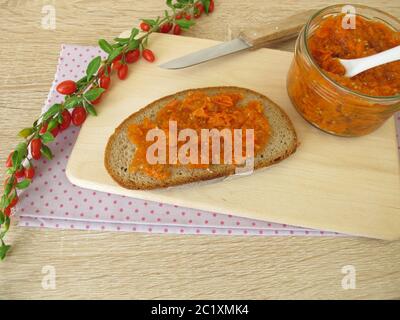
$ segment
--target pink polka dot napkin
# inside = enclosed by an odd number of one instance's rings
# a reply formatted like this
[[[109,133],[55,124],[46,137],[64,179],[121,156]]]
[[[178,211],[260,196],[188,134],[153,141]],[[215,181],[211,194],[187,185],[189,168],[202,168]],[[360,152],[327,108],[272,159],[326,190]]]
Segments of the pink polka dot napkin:
[[[98,230],[182,234],[255,235],[294,235],[333,236],[339,234],[256,220],[180,207],[156,202],[152,202],[84,189],[71,184],[66,178],[65,171],[68,158],[79,132],[78,128],[72,126],[67,130],[60,133],[55,141],[51,143],[51,148],[55,156],[51,162],[43,159],[36,163],[36,175],[30,187],[22,192],[16,211],[21,226],[56,228],[63,229]],[[56,102],[60,102],[63,97],[58,95],[55,88],[58,83],[67,79],[78,79],[83,76],[87,64],[93,57],[104,54],[98,47],[63,45],[59,59],[56,75],[46,102],[43,111]]]

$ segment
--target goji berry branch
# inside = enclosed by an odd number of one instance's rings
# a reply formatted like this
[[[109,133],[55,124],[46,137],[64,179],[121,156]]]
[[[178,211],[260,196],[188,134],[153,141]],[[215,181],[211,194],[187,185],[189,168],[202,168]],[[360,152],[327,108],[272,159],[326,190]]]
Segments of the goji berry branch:
[[[9,229],[12,209],[18,202],[18,190],[28,188],[35,174],[33,163],[43,156],[50,160],[53,158],[52,150],[46,145],[54,141],[59,132],[67,129],[72,124],[79,127],[85,120],[88,114],[96,116],[95,106],[100,102],[102,96],[111,84],[110,74],[115,71],[120,80],[124,80],[128,74],[128,64],[138,61],[141,56],[146,60],[152,62],[156,59],[153,52],[147,48],[149,36],[155,32],[181,34],[182,30],[188,29],[195,24],[193,19],[197,19],[204,13],[208,14],[214,11],[214,0],[166,0],[169,11],[165,10],[164,15],[155,19],[143,19],[139,28],[133,28],[129,37],[125,38],[115,38],[112,44],[101,38],[98,43],[101,49],[107,53],[107,58],[102,60],[100,56],[96,57],[88,64],[85,76],[77,81],[67,80],[60,83],[56,88],[59,93],[65,95],[64,101],[53,105],[36,120],[31,127],[25,128],[20,131],[18,135],[25,140],[18,144],[8,157],[6,164],[8,177],[4,180],[4,190],[0,200],[0,259],[3,260],[10,248],[3,240]]]

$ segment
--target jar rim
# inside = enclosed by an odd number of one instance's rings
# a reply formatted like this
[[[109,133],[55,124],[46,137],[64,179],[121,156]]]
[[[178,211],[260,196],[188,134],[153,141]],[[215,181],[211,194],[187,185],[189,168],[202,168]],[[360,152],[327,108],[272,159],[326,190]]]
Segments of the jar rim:
[[[314,58],[311,54],[308,45],[307,37],[312,22],[325,11],[332,9],[344,7],[347,4],[336,4],[334,5],[328,6],[321,9],[314,13],[308,20],[304,28],[304,38],[303,40],[307,55],[312,64],[325,79],[332,84],[347,93],[349,93],[359,97],[366,98],[377,101],[394,101],[400,99],[400,94],[389,96],[375,96],[362,93],[351,89],[337,82],[328,76],[320,67],[316,62]],[[364,9],[371,10],[384,15],[396,21],[400,26],[400,20],[397,18],[379,9],[363,5],[353,4],[352,6]]]

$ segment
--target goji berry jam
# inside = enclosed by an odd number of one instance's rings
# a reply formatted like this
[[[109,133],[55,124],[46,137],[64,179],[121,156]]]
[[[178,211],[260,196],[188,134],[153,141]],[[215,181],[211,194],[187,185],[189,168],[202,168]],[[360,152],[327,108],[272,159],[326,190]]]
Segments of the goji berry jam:
[[[360,16],[355,17],[356,29],[343,29],[342,26],[344,15],[337,15],[328,17],[322,21],[317,30],[312,34],[308,40],[308,45],[311,55],[317,63],[328,75],[331,78],[340,84],[352,90],[373,96],[392,96],[400,94],[400,61],[385,64],[365,71],[360,74],[350,78],[344,76],[345,70],[337,58],[346,59],[352,59],[366,57],[394,47],[400,44],[400,32],[394,30],[386,24],[380,21],[369,20]]]
[[[348,136],[359,136],[367,134],[373,131],[383,124],[393,113],[400,109],[400,61],[390,63],[373,68],[351,78],[344,76],[345,70],[337,58],[348,59],[354,59],[372,55],[391,48],[400,45],[400,21],[381,11],[360,5],[355,5],[356,13],[353,27],[345,27],[344,19],[352,19],[341,13],[342,7],[338,5],[325,8],[311,18],[299,36],[296,45],[295,56],[289,71],[287,81],[288,93],[295,107],[304,118],[320,129],[337,135]]]
[[[200,159],[202,142],[200,138],[195,142],[199,157],[195,163],[184,164],[178,161],[174,165],[169,158],[165,164],[151,164],[146,157],[148,148],[155,142],[146,139],[149,130],[156,128],[162,130],[166,136],[166,149],[172,144],[177,144],[178,149],[188,141],[177,141],[169,136],[170,121],[174,121],[177,125],[177,130],[194,129],[197,137],[201,137],[201,130],[206,129],[211,130],[216,129],[220,131],[226,129],[232,131],[236,129],[244,130],[249,129],[254,130],[254,155],[266,145],[270,136],[270,128],[268,120],[264,113],[263,105],[257,100],[244,101],[242,94],[233,91],[221,92],[210,95],[201,90],[189,91],[182,99],[172,99],[158,111],[154,119],[145,118],[143,122],[132,124],[128,127],[128,139],[137,147],[129,168],[130,173],[140,171],[154,178],[162,180],[169,177],[171,166],[187,165],[192,168],[207,169],[212,162],[212,144],[209,142],[208,164],[204,164]],[[241,145],[242,156],[246,156],[246,138],[243,134]],[[223,165],[224,144],[222,142],[219,156]]]

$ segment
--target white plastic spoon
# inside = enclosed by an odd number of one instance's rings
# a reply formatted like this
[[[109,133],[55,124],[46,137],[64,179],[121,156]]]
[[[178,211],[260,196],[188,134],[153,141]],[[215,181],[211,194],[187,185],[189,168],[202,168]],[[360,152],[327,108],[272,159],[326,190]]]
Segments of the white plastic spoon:
[[[400,45],[385,51],[380,52],[380,53],[369,56],[363,58],[353,59],[338,59],[346,70],[345,76],[350,77],[350,78],[364,71],[375,67],[381,65],[391,62],[395,61],[400,60]]]

